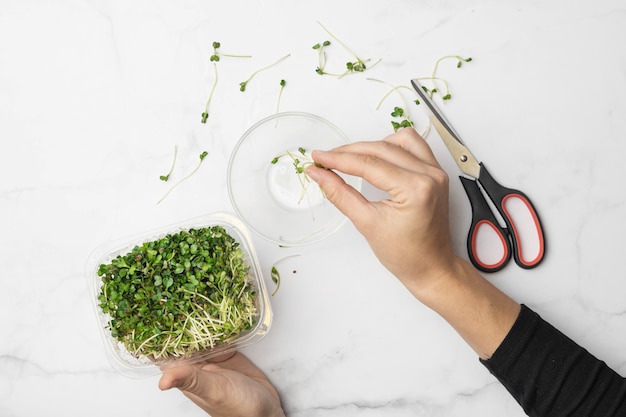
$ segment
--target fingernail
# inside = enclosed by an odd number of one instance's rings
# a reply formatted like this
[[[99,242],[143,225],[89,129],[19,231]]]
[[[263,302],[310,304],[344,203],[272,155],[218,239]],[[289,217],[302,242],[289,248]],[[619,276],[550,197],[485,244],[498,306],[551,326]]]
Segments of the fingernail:
[[[318,182],[319,182],[320,177],[319,172],[316,166],[312,165],[308,167],[307,166],[306,173],[311,179],[317,183]]]
[[[315,161],[315,157],[322,155],[328,152],[326,151],[321,150],[317,149],[315,149],[311,151],[311,155]]]

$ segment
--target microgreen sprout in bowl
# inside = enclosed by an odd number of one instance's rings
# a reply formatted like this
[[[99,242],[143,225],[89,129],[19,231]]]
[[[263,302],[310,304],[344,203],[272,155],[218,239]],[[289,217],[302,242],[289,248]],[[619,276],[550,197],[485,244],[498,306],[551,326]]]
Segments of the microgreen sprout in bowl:
[[[229,162],[227,184],[231,202],[239,218],[260,236],[281,246],[298,246],[312,243],[325,238],[340,228],[347,219],[326,198],[316,183],[306,176],[306,168],[313,163],[311,152],[316,149],[327,150],[349,143],[347,137],[333,124],[318,116],[301,112],[285,112],[270,116],[256,123],[244,133],[233,151]],[[358,190],[362,184],[359,178],[338,173],[350,185]]]
[[[322,168],[322,165],[315,163],[307,150],[301,146],[296,150],[288,150],[272,159],[270,163],[278,168],[269,172],[274,172],[278,171],[282,177],[286,172],[288,179],[290,171],[294,174],[293,178],[297,179],[300,187],[300,195],[296,200],[292,192],[298,188],[291,185],[280,184],[279,180],[270,180],[270,187],[277,187],[279,183],[282,189],[274,192],[275,195],[285,195],[286,204],[293,204],[294,200],[299,205],[306,199],[310,206],[313,202],[313,200],[317,201],[324,196],[322,191],[313,183],[306,173],[306,167],[314,165]],[[309,191],[311,186],[319,191],[316,195],[312,195]]]

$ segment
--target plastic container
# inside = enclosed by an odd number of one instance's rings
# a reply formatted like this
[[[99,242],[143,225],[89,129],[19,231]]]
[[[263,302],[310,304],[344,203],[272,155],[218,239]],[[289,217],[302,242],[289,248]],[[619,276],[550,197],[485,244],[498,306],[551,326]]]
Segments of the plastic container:
[[[132,377],[146,377],[159,373],[161,368],[204,361],[229,353],[257,342],[265,336],[271,326],[272,316],[271,306],[257,257],[247,228],[239,219],[227,213],[214,213],[139,234],[135,236],[117,240],[98,247],[89,257],[86,267],[86,274],[100,332],[103,338],[108,358],[114,368],[123,374]],[[108,326],[110,317],[102,311],[98,299],[101,290],[102,280],[98,273],[99,266],[110,262],[119,255],[128,254],[135,246],[161,238],[166,235],[193,228],[211,227],[220,226],[239,243],[239,247],[244,255],[244,260],[249,267],[249,283],[255,291],[254,302],[256,309],[256,322],[251,329],[239,334],[236,339],[213,347],[187,354],[156,360],[141,356],[135,356],[128,351],[123,343],[114,338]]]

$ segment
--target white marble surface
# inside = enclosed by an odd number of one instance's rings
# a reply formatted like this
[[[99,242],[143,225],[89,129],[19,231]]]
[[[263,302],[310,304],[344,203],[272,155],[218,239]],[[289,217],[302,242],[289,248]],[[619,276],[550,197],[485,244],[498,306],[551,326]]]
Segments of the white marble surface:
[[[178,392],[159,392],[156,378],[130,379],[115,373],[107,362],[88,295],[83,265],[92,249],[105,241],[211,212],[231,209],[225,184],[227,159],[238,138],[249,125],[275,111],[279,78],[287,79],[280,109],[315,113],[337,124],[353,140],[374,140],[390,133],[391,97],[378,112],[374,107],[387,89],[364,78],[377,77],[394,84],[407,84],[412,77],[429,74],[435,60],[446,53],[470,56],[475,60],[458,71],[450,62],[439,73],[450,81],[453,97],[444,109],[473,151],[502,183],[527,191],[544,220],[549,247],[545,262],[530,272],[512,265],[488,277],[493,283],[529,305],[624,375],[626,371],[626,288],[623,262],[626,204],[623,166],[626,130],[626,8],[622,1],[327,1],[248,1],[0,0],[0,10],[0,374],[0,416],[199,416],[204,414]],[[272,330],[261,343],[245,350],[280,389],[288,416],[522,416],[521,410],[442,320],[418,303],[379,265],[350,223],[324,242],[301,248],[282,248],[254,238],[264,270],[287,254],[301,254],[285,263],[281,290],[272,300],[275,314]],[[316,23],[318,19],[363,57],[383,60],[369,73],[337,79],[317,76],[313,44],[329,38]],[[470,211],[454,166],[435,134],[428,139],[451,176],[451,207],[455,248],[463,254]],[[253,54],[250,61],[225,60],[207,125],[199,120],[211,83],[210,44],[220,40],[223,52]],[[156,205],[168,186],[157,178],[168,171],[174,145],[180,150],[175,175],[181,176],[195,165],[200,151],[210,151],[199,172]],[[279,66],[258,75],[243,94],[237,86],[251,71],[288,53],[292,56]],[[329,50],[329,65],[342,65],[348,57],[338,48]]]

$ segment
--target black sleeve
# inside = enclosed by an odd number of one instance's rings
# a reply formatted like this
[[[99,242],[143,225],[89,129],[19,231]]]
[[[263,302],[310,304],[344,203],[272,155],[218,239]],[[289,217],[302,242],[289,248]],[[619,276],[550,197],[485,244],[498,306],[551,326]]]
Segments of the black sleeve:
[[[490,359],[481,361],[515,398],[530,417],[548,417],[568,416],[593,417],[626,416],[626,380],[606,365],[555,328],[526,306],[522,305],[522,310],[514,325],[505,339]]]

